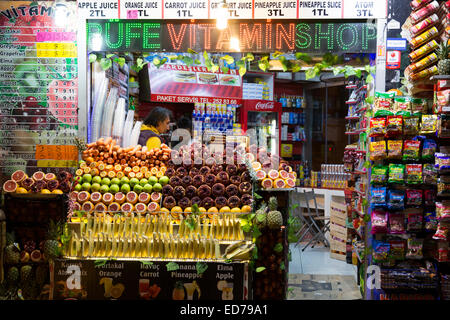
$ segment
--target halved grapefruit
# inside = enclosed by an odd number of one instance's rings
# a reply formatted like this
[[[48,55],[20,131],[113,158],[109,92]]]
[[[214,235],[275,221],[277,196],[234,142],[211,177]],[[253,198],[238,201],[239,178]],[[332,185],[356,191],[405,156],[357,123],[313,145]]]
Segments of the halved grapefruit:
[[[90,196],[90,201],[91,201],[95,204],[101,201],[102,199],[102,194],[99,192],[93,192]]]
[[[122,203],[121,210],[123,212],[130,213],[132,212],[134,208],[133,204],[129,203],[124,203],[123,205]]]
[[[38,181],[43,180],[45,177],[45,173],[41,171],[39,171],[35,172],[32,176],[33,180]]]
[[[73,201],[77,201],[77,197],[79,192],[75,191],[73,191],[69,193],[69,199]]]
[[[297,177],[297,176],[296,172],[292,171],[294,172],[289,172],[289,177],[290,179],[294,179],[294,181]]]
[[[151,202],[148,204],[148,208],[147,208],[150,213],[155,214],[160,211],[160,205],[155,202]]]
[[[146,212],[147,211],[147,207],[146,204],[142,203],[137,203],[139,204],[136,204],[135,208],[136,212],[141,213],[141,214]]]
[[[253,163],[255,160],[255,156],[251,153],[246,153],[245,155],[245,159],[250,161],[250,163]]]
[[[267,176],[273,180],[278,179],[279,177],[279,172],[276,170],[273,169],[269,171],[267,175]]]
[[[121,192],[119,192],[114,195],[115,202],[118,202],[116,203],[121,204],[125,202],[126,198],[125,194]]]
[[[81,204],[80,204],[77,202],[73,202],[73,211],[80,211],[81,209]]]
[[[275,188],[284,188],[286,187],[286,183],[283,179],[277,178],[279,179],[275,179],[273,184]]]
[[[151,195],[151,201],[154,202],[159,203],[161,200],[162,194],[158,192],[153,192]]]
[[[78,202],[82,203],[88,201],[90,199],[90,195],[89,192],[85,191],[82,191],[78,193],[77,198]]]
[[[31,178],[27,178],[25,179],[20,183],[22,187],[23,187],[28,190],[34,185],[35,181]]]
[[[140,203],[148,204],[148,203],[150,200],[150,196],[149,194],[145,192],[141,192],[139,195],[138,199]]]
[[[256,170],[256,175],[259,180],[262,180],[266,178],[267,176],[266,172],[262,170],[258,170],[257,172]]]
[[[16,191],[17,187],[17,183],[13,180],[7,180],[3,185],[3,190],[6,192],[11,193]]]
[[[114,201],[114,197],[113,194],[109,193],[105,193],[102,198],[103,202],[108,205],[109,204],[113,202]]]
[[[78,169],[75,171],[75,175],[78,176],[82,176],[84,173],[83,169]]]
[[[136,192],[132,191],[131,191],[126,194],[126,198],[127,202],[128,202],[134,205],[138,200],[138,196]]]
[[[49,173],[45,174],[45,178],[44,176],[45,181],[49,181],[56,180],[56,175],[53,173]]]
[[[266,178],[262,180],[261,184],[264,189],[269,189],[273,187],[273,180],[269,178]]]
[[[282,179],[288,179],[289,177],[289,173],[285,170],[280,170],[279,173],[279,177]]]
[[[111,202],[113,203],[109,204],[108,208],[108,212],[110,212],[114,213],[119,211],[120,209],[120,205],[116,202]]]
[[[82,211],[88,212],[90,212],[88,213],[93,212],[94,208],[94,204],[92,202],[88,201],[87,201],[82,204]]]
[[[107,209],[106,205],[102,203],[97,203],[94,208],[94,211],[97,212],[105,212]]]
[[[255,162],[252,163],[252,165],[253,169],[257,171],[260,170],[261,170],[262,166],[260,162],[255,161]]]
[[[294,188],[295,186],[295,180],[290,178],[286,179],[285,181],[288,188]]]
[[[18,183],[22,181],[27,178],[27,176],[25,172],[21,170],[16,170],[11,176],[11,180],[12,180]]]

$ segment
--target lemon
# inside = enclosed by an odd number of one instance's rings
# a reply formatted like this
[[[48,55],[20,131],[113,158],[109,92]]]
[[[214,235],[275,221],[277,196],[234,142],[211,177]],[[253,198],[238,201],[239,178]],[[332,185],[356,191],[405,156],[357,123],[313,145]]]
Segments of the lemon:
[[[22,187],[18,187],[15,192],[18,193],[22,193],[20,194],[27,193],[29,192],[24,188]]]
[[[51,194],[51,191],[47,189],[42,189],[41,192],[43,194]]]
[[[217,208],[216,207],[213,207],[209,208],[207,212],[210,213],[218,213],[219,212]]]
[[[249,205],[245,205],[241,208],[241,212],[244,213],[250,213],[251,211],[251,207]]]
[[[192,212],[192,208],[190,207],[186,207],[184,211],[184,213],[191,213]]]
[[[227,213],[231,212],[231,208],[227,206],[222,207],[219,211],[221,213]]]
[[[56,189],[51,192],[54,194],[63,194],[63,191],[59,189]]]
[[[231,211],[231,213],[241,213],[241,209],[239,208],[232,208]]]

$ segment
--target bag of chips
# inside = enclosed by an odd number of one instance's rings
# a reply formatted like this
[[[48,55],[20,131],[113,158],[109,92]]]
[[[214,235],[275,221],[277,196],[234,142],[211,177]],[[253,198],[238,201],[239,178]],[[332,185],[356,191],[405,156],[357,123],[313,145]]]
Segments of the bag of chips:
[[[388,261],[388,257],[390,249],[390,244],[388,243],[373,239],[372,242],[372,247],[373,251],[372,258],[374,263],[383,263]]]
[[[436,194],[435,190],[429,189],[425,190],[424,189],[423,195],[424,193],[424,202],[425,206],[435,206],[436,200]]]
[[[404,234],[405,232],[405,215],[402,213],[389,213],[389,234]]]
[[[440,153],[435,153],[435,166],[438,170],[438,171],[442,173],[442,172],[449,171],[450,169],[450,156],[446,154]]]
[[[422,164],[406,164],[405,168],[406,174],[406,183],[409,184],[420,184],[423,182],[422,173]]]
[[[425,139],[423,143],[422,154],[422,159],[427,161],[429,160],[433,160],[434,158],[435,152],[436,154],[437,145],[435,141],[431,139]]]
[[[396,115],[406,116],[407,117],[411,116],[411,105],[409,97],[395,97],[394,100],[394,111]]]
[[[409,208],[404,210],[407,217],[407,231],[410,232],[418,232],[422,230],[423,220],[423,211],[419,208]]]
[[[402,184],[404,183],[404,179],[405,165],[401,164],[395,164],[391,163],[390,165],[389,163],[389,175],[388,182],[391,183],[397,183]]]
[[[416,140],[404,140],[403,149],[403,160],[419,160],[420,156],[420,146],[421,142]]]
[[[386,138],[389,138],[398,136],[402,134],[403,124],[403,120],[402,116],[388,116],[386,122]]]
[[[419,117],[410,117],[408,118],[404,118],[403,121],[403,134],[406,135],[415,135],[419,133],[420,121]]]
[[[372,212],[371,217],[371,223],[372,227],[371,232],[373,234],[378,234],[382,233],[384,234],[388,232],[388,217],[387,213],[383,210],[378,209],[374,209]]]
[[[399,190],[389,190],[388,193],[388,199],[387,206],[389,210],[403,210],[404,208],[404,202],[405,194],[403,191]]]
[[[406,258],[411,259],[422,259],[423,257],[423,239],[409,238],[407,241],[407,249]]]
[[[423,134],[432,134],[436,133],[437,129],[437,119],[438,121],[437,115],[423,115],[422,118],[421,128],[420,133]]]
[[[423,164],[423,172],[422,170],[423,182],[425,184],[437,184],[438,173],[437,169],[433,164],[425,163],[427,164]]]
[[[389,240],[390,248],[389,254],[389,258],[395,260],[403,260],[405,259],[406,249],[406,241],[404,240]]]
[[[371,142],[369,146],[370,154],[370,160],[375,161],[386,159],[387,155],[386,145],[386,141],[382,140],[384,141],[381,141]]]
[[[374,115],[375,117],[380,116],[384,116],[393,115],[393,106],[395,94],[395,92],[375,92],[374,110]]]
[[[386,118],[371,118],[370,121],[370,132],[369,136],[372,137],[384,136],[386,133]]]
[[[371,177],[371,184],[374,185],[383,185],[387,183],[388,177],[388,166],[380,165],[374,165],[372,166]]]
[[[413,206],[421,206],[423,201],[423,190],[417,189],[408,189],[410,190],[406,190],[406,196],[407,202],[406,200],[406,205]]]
[[[438,220],[436,216],[436,212],[434,211],[427,211],[425,214],[425,220],[424,218],[425,224],[425,230],[430,232],[436,230],[438,225]]]
[[[403,141],[401,140],[388,140],[387,144],[388,148],[388,159],[402,159]]]

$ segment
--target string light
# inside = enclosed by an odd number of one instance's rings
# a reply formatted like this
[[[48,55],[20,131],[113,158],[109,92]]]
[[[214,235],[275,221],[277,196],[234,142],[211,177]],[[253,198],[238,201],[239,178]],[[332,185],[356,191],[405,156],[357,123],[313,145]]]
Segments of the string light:
[[[256,41],[257,50],[261,50],[262,48],[262,24],[260,23],[255,23],[252,28],[250,32],[249,27],[250,26],[246,23],[240,23],[240,39],[243,39],[244,41],[243,47],[246,49],[252,49],[254,46]]]
[[[281,51],[282,45],[282,41],[284,41],[289,49],[290,50],[294,50],[295,46],[295,24],[290,22],[289,27],[289,31],[286,31],[286,30],[283,24],[277,22],[276,27],[276,48]]]
[[[296,25],[297,33],[297,37],[296,42],[295,44],[298,49],[305,49],[309,48],[312,42],[312,38],[310,34],[304,31],[310,31],[310,27],[308,24],[304,23],[300,23]]]
[[[226,0],[224,0],[222,4],[219,5],[217,12],[216,24],[216,28],[220,30],[224,30],[228,25],[228,18],[229,16],[228,7],[225,1]]]
[[[178,33],[178,35],[175,31],[174,24],[167,24],[167,27],[169,32],[169,36],[172,46],[174,50],[179,50],[181,46],[186,32],[187,24],[182,24]]]
[[[337,42],[338,46],[344,50],[348,50],[354,46],[358,43],[358,33],[356,28],[354,25],[345,23],[347,24],[343,24],[338,28],[337,33]],[[352,39],[350,43],[345,43],[343,34],[346,30],[350,31],[352,35],[351,39]]]
[[[230,40],[230,49],[240,52],[240,43],[238,38],[234,37],[233,36]]]
[[[334,24],[330,23],[329,25],[328,23],[328,28],[327,32],[323,32],[321,31],[322,27],[322,24],[318,23],[316,25],[315,45],[315,49],[318,50],[320,49],[320,44],[322,39],[326,39],[327,41],[327,49],[329,50],[333,50],[334,36]]]

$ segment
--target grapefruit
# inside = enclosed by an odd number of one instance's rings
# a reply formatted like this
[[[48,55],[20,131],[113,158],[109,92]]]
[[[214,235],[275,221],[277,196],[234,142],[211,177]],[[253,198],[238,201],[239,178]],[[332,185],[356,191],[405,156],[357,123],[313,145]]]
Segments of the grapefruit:
[[[273,182],[270,178],[266,178],[262,180],[261,184],[264,189],[269,189],[273,187]]]
[[[132,203],[130,204],[135,204],[137,202],[138,198],[138,196],[136,192],[132,191],[131,191],[126,194],[126,198],[127,202]]]
[[[41,171],[39,171],[35,172],[32,176],[33,180],[38,181],[43,180],[45,176],[45,173]]]
[[[89,213],[94,211],[94,206],[92,202],[88,201],[87,201],[83,203],[81,209],[83,210],[81,211],[89,212]]]
[[[151,201],[154,202],[155,202],[159,203],[161,200],[162,194],[158,192],[153,192],[151,195]]]
[[[97,212],[105,212],[107,209],[106,205],[102,203],[97,203],[94,208],[94,211]]]
[[[157,203],[153,202],[152,202],[148,204],[148,211],[152,213],[152,214],[156,214],[160,209],[159,205]],[[168,213],[170,211],[166,209]],[[165,209],[164,207],[163,209]],[[161,210],[162,212],[162,209]]]
[[[73,211],[81,211],[81,206],[78,202],[74,202],[73,205]]]
[[[278,179],[279,177],[279,172],[276,170],[272,169],[268,172],[267,176],[273,180]]]
[[[231,208],[227,206],[222,207],[219,211],[221,213],[227,213],[231,212]]]
[[[113,203],[109,204],[108,208],[108,212],[118,212],[120,209],[120,205],[116,202],[111,202]]]
[[[282,179],[288,179],[289,177],[289,173],[285,170],[280,170],[279,173],[279,177]]]
[[[266,178],[267,176],[266,172],[262,170],[258,170],[257,172],[256,170],[256,175],[258,179],[258,180],[262,180]]]
[[[52,173],[46,173],[44,179],[47,181],[56,180],[56,175]]]
[[[22,187],[18,187],[15,192],[21,194],[28,193],[28,191],[26,189]]]
[[[252,210],[250,206],[249,205],[245,205],[241,208],[241,212],[244,213],[250,213]]]
[[[245,155],[245,159],[249,160],[252,164],[253,163],[255,159],[255,156],[251,153],[246,153]]]
[[[102,199],[104,203],[108,205],[109,204],[113,202],[114,198],[113,194],[109,193],[105,193],[104,195],[103,193]]]
[[[288,188],[294,188],[295,186],[295,179],[291,179],[289,178],[285,180],[286,184]]]
[[[139,213],[145,213],[147,211],[147,207],[146,204],[142,203],[138,203],[137,205],[136,203],[135,210]]]
[[[121,192],[119,192],[114,195],[115,202],[119,203],[120,204],[124,203],[126,198],[125,194]]]
[[[69,197],[69,199],[73,201],[77,201],[77,196],[79,192],[75,191],[71,191],[73,192],[70,192]]]
[[[78,193],[77,198],[78,202],[82,202],[81,203],[88,201],[90,199],[90,195],[89,192],[86,191],[82,191]]]
[[[20,170],[17,170],[11,175],[11,179],[16,182],[18,183],[22,181],[27,178],[27,176],[24,171]]]
[[[138,198],[139,202],[146,204],[150,201],[150,195],[148,193],[144,192],[143,192],[141,193],[140,193]]]
[[[90,197],[90,201],[94,202],[92,203],[97,203],[101,201],[102,199],[102,194],[99,192],[93,192]]]
[[[124,203],[123,205],[122,203],[121,210],[122,212],[131,213],[133,210],[134,209],[133,204],[129,203]]]
[[[295,180],[297,176],[296,172],[289,172],[289,177],[290,179],[294,179]]]
[[[261,170],[262,166],[261,163],[256,161],[257,162],[253,162],[252,165],[253,169],[256,171]]]
[[[284,180],[279,178],[280,179],[275,179],[274,182],[274,187],[277,188],[285,188],[286,186],[286,184]]]

